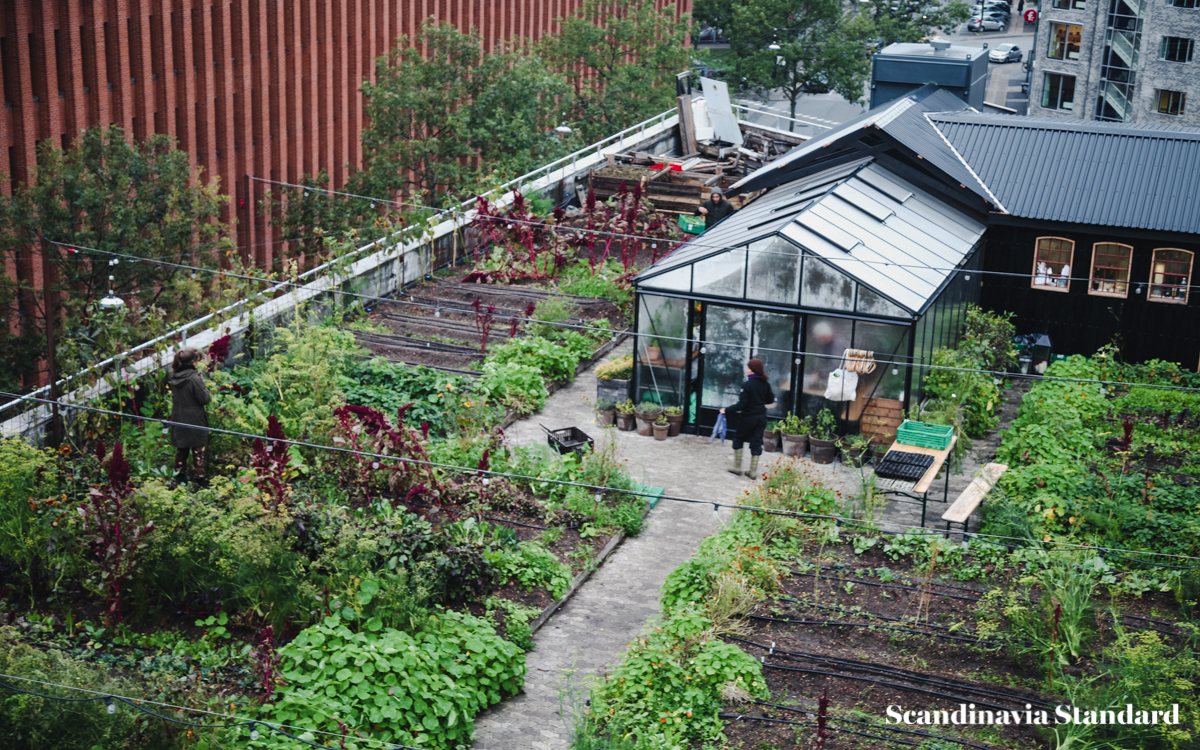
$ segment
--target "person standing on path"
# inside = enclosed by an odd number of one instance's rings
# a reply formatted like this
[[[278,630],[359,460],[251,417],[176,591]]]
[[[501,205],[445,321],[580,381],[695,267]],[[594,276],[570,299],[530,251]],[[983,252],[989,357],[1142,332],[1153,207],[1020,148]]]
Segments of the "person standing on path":
[[[170,428],[170,442],[176,450],[175,475],[170,485],[172,489],[188,480],[188,457],[190,452],[194,461],[191,478],[198,486],[207,486],[205,474],[205,450],[208,440],[208,421],[205,407],[212,399],[195,365],[202,357],[197,349],[191,347],[180,350],[174,357],[170,382],[172,402],[171,422],[175,423]],[[193,429],[180,425],[191,425],[206,429]]]
[[[736,428],[736,436],[732,442],[734,454],[733,465],[728,471],[736,475],[742,475],[743,443],[749,443],[751,456],[749,470],[743,474],[752,480],[758,480],[758,465],[763,449],[763,434],[765,430],[767,418],[766,407],[775,402],[775,397],[771,389],[761,359],[749,359],[746,368],[747,379],[743,385],[738,402],[734,406],[727,408],[730,415],[740,418]],[[722,407],[719,413],[724,414],[728,411]]]
[[[714,187],[708,200],[703,203],[697,210],[697,214],[705,216],[705,230],[709,229],[721,220],[734,213],[736,209],[724,197],[723,190],[719,187]]]

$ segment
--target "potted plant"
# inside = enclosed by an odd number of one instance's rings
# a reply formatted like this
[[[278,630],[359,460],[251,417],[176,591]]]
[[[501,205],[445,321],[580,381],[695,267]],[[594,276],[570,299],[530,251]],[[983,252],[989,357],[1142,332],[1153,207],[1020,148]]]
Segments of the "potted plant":
[[[630,398],[630,386],[632,381],[634,361],[631,354],[611,359],[597,366],[595,370],[595,374],[597,381],[597,401],[608,399],[616,404]]]
[[[616,402],[605,398],[597,399],[595,407],[598,419],[597,422],[600,426],[611,426],[615,423],[616,407]]]
[[[854,435],[837,440],[837,445],[843,452],[853,466],[860,469],[870,458],[870,440],[866,437],[862,435]]]
[[[634,413],[635,409],[634,404],[630,398],[616,405],[616,425],[618,430],[623,431],[631,431],[635,429],[635,417]]]
[[[670,427],[666,413],[661,413],[655,420],[652,425],[654,438],[659,441],[666,440],[669,435]]]
[[[816,417],[812,430],[809,436],[809,441],[812,451],[812,458],[814,462],[824,464],[832,463],[837,453],[837,419],[829,408],[825,408],[820,411]]]
[[[651,436],[653,433],[653,423],[662,412],[663,410],[661,406],[655,403],[648,401],[642,401],[636,408],[634,412],[638,434],[644,436]]]
[[[651,337],[646,341],[645,354],[640,361],[653,365],[662,366],[665,365],[659,340],[655,337]]]
[[[664,414],[667,420],[669,427],[669,437],[675,437],[680,434],[684,416],[682,407],[676,406],[671,406],[664,409]]]
[[[780,448],[780,433],[778,429],[780,421],[769,422],[763,434],[763,449],[765,453],[770,452],[779,452]]]
[[[782,448],[785,456],[794,457],[803,456],[807,448],[812,425],[812,417],[807,416],[802,419],[793,413],[785,419],[778,423],[778,428],[782,435]]]

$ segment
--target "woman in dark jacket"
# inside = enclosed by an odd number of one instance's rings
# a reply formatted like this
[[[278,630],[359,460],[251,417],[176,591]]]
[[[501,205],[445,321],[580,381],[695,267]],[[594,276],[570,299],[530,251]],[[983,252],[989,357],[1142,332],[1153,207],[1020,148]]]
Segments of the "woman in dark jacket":
[[[727,410],[723,408],[719,411],[723,414],[727,412],[732,416],[740,418],[732,444],[734,455],[733,466],[728,470],[735,475],[742,475],[743,444],[749,442],[751,457],[749,468],[744,475],[753,480],[758,480],[758,463],[763,450],[763,434],[765,430],[767,418],[766,406],[775,402],[775,397],[769,385],[762,361],[756,358],[748,361],[746,369],[747,379],[743,385],[738,402]]]
[[[210,402],[211,398],[195,365],[201,357],[199,351],[193,348],[186,348],[178,351],[173,360],[170,387],[173,403],[170,421],[174,423],[170,428],[171,445],[176,448],[175,475],[171,488],[187,481],[188,453],[192,454],[194,462],[191,478],[197,485],[206,486],[204,453],[208,440],[208,421],[205,406]],[[192,429],[179,425],[192,425],[206,429]]]

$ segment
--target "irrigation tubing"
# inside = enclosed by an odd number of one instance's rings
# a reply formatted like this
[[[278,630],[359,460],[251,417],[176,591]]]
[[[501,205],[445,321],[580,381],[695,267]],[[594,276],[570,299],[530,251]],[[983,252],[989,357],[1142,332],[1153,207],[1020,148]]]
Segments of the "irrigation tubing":
[[[286,731],[283,727],[297,729],[315,734],[321,734],[345,740],[347,736],[323,731],[271,723],[255,719],[244,719],[223,724],[197,723],[167,716],[145,707],[141,703],[149,703],[185,711],[211,713],[202,710],[102,693],[83,688],[40,681],[8,675],[0,675],[5,679],[17,679],[72,690],[93,693],[92,697],[76,698],[50,695],[17,687],[0,679],[0,686],[14,692],[46,699],[70,702],[88,702],[102,700],[111,705],[117,701],[149,715],[175,724],[202,729],[221,729],[243,727],[250,727],[253,732],[257,725],[307,745],[328,750],[328,745],[321,745],[303,739]],[[357,741],[368,741],[375,744],[386,745],[386,750],[423,750],[412,746],[391,744],[369,738],[353,737]]]
[[[1005,644],[1001,642],[923,631],[871,623],[819,620],[800,620],[789,618],[776,618],[763,615],[747,614],[746,617],[757,620],[790,624],[798,624],[828,626],[839,626],[860,627],[901,632],[960,641],[976,644],[980,643],[989,645],[1004,646]]]
[[[791,651],[731,636],[726,636],[731,640],[752,645],[772,654],[782,654],[786,656],[818,662],[822,662],[851,669],[864,670],[934,685],[1028,703],[1037,703],[1043,705],[1052,705],[1050,702],[973,686],[965,683],[946,681],[908,670],[873,665],[853,660],[844,660],[812,653]]]
[[[914,692],[945,699],[960,703],[970,703],[987,708],[1003,711],[1013,710],[998,705],[970,699],[962,696],[951,695],[928,689],[919,687],[854,675],[841,674],[833,672],[774,664],[761,661],[762,666],[768,668],[801,673],[825,676],[885,686],[907,692]]]
[[[935,734],[860,721],[826,716],[828,720],[867,726],[882,730],[941,740],[983,750],[994,750],[991,747]],[[818,712],[762,701],[753,701],[757,705],[768,706],[795,713],[818,716]]]
[[[979,597],[970,597],[951,593],[927,591],[913,587],[869,581],[855,578],[843,578],[803,572],[792,569],[793,574],[823,579],[836,580],[840,582],[844,582],[916,592],[929,595],[975,602],[979,601]]]
[[[595,485],[565,480],[535,477],[507,472],[496,471],[376,453],[285,438],[280,439],[262,435],[212,427],[199,427],[159,418],[142,416],[110,410],[0,391],[0,397],[32,402],[46,405],[57,403],[59,407],[166,426],[175,426],[244,438],[264,440],[271,444],[277,443],[360,456],[463,473],[473,473],[516,480],[534,484],[538,483],[581,488],[599,492],[608,492],[694,504],[712,506],[715,511],[721,508],[816,521],[828,520],[843,525],[851,520],[828,514],[814,514],[747,506],[708,500]],[[941,536],[943,532],[923,527],[897,525],[900,530],[879,533],[903,534],[912,531]],[[1068,551],[1087,551],[1101,548],[1057,542],[1052,544]],[[1130,551],[1139,554],[1150,554],[1179,559],[1200,560],[1196,557],[1154,552]],[[1012,537],[995,537],[1003,539],[1023,540]],[[971,534],[976,538],[984,538],[978,534]]]
[[[719,713],[718,718],[738,720],[751,720],[785,724],[789,725],[811,727],[818,725],[814,722],[802,722],[758,716]],[[917,746],[918,743],[906,740],[881,736],[847,729],[839,729],[837,731],[892,743],[909,746]]]
[[[168,262],[100,249],[49,240],[52,244],[77,251],[94,252],[144,262],[211,274],[218,274],[279,287],[292,287],[303,289],[307,284],[242,275],[218,269],[212,269]],[[1186,392],[1200,392],[1200,388],[1154,384],[1042,375],[1028,375],[1021,378],[1033,381],[1050,381],[1105,385],[1114,387]],[[923,370],[986,374],[1001,378],[1009,378],[1013,373],[1006,372],[928,364],[906,356],[889,355],[885,363],[895,366],[915,367]],[[726,348],[781,353],[791,356],[806,356],[824,359],[842,359],[843,355],[759,347],[746,344],[710,342]],[[618,333],[608,329],[551,321],[546,321],[496,313],[497,318],[515,318],[541,324],[600,333]],[[377,302],[400,302],[396,298],[362,294],[335,288],[315,291]],[[633,336],[673,341],[698,343],[702,346],[709,342],[696,342],[685,337],[676,337],[637,332],[628,332]],[[420,307],[448,309],[475,315],[475,309],[459,309],[444,305],[431,305],[426,303],[408,302],[407,304]]]
[[[956,585],[933,581],[930,581],[931,585],[978,593],[982,595],[988,592],[981,589]],[[803,562],[825,570],[840,572],[843,570],[857,571],[868,570],[871,568],[852,568],[840,569],[835,566],[827,566],[819,563],[796,560],[799,562]],[[916,580],[911,576],[896,576],[899,579]]]

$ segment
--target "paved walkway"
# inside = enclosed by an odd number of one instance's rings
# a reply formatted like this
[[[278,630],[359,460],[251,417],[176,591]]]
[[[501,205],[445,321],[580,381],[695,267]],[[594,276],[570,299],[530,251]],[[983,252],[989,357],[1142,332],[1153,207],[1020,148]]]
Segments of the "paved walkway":
[[[718,516],[710,506],[662,500],[650,513],[641,535],[624,541],[573,597],[535,636],[536,650],[527,655],[528,673],[523,693],[476,717],[476,750],[566,750],[570,736],[560,712],[560,694],[569,672],[576,671],[576,683],[617,663],[622,652],[652,617],[659,615],[658,592],[668,573],[687,559],[705,536],[713,533],[732,511],[723,508]],[[514,445],[547,445],[539,423],[553,429],[577,425],[599,441],[615,440],[633,478],[648,485],[665,487],[666,494],[720,502],[733,502],[750,482],[724,471],[731,458],[730,444],[708,443],[708,438],[685,435],[662,441],[612,429],[600,429],[594,422],[595,379],[590,371],[550,398],[542,411],[511,426],[506,435]],[[858,470],[837,463],[823,467],[804,460],[824,477],[827,484],[847,494],[857,494],[860,484]],[[878,519],[885,528],[920,525],[920,506],[889,503]],[[972,458],[962,473],[951,477],[950,501],[967,486],[977,465]],[[938,527],[945,505],[930,501],[926,526]],[[983,463],[994,451],[995,439],[976,442]],[[766,454],[763,466],[783,457],[779,454]],[[630,350],[628,343],[612,356]]]

